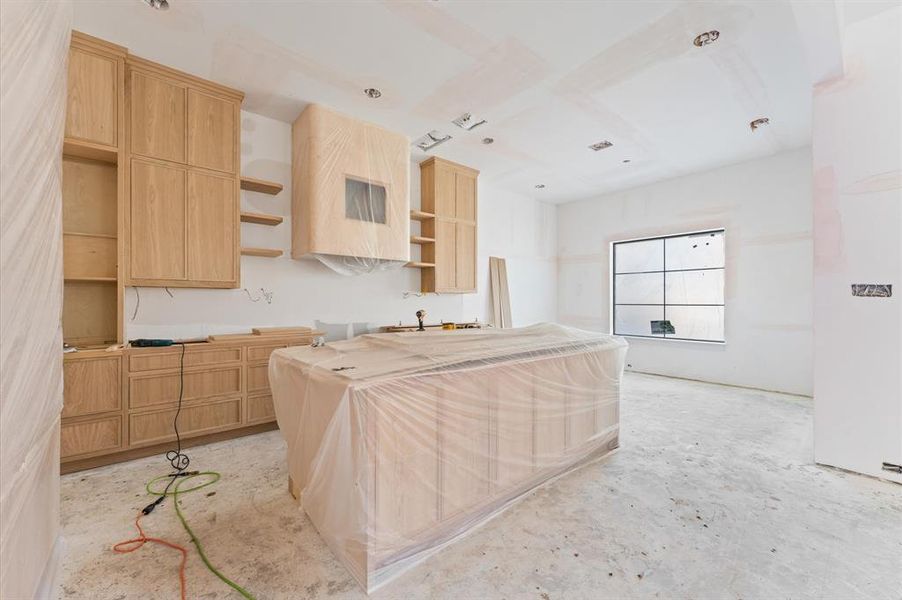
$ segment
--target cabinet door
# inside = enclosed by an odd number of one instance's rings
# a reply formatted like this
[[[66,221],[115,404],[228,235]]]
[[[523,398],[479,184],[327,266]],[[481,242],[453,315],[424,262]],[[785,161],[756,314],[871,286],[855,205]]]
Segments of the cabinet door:
[[[178,84],[139,72],[133,71],[131,75],[130,99],[131,115],[131,149],[133,153],[175,162],[186,163],[186,88]]]
[[[455,288],[456,277],[455,222],[436,219],[435,224],[435,283],[436,291],[447,291]]]
[[[236,106],[234,102],[221,99],[189,88],[188,93],[188,164],[194,166],[232,173],[236,172]]]
[[[457,222],[456,226],[455,269],[455,288],[461,291],[475,291],[476,287],[476,226],[470,224]]]
[[[455,193],[456,217],[463,220],[472,221],[476,221],[476,178],[468,173],[458,172],[455,175]]]
[[[62,413],[63,418],[88,415],[119,410],[121,406],[120,381],[121,383],[120,357],[116,356],[110,358],[75,360],[64,361],[64,405]]]
[[[448,166],[437,162],[434,164],[435,174],[435,212],[436,216],[452,218],[456,216],[455,183],[455,172]]]
[[[186,169],[132,159],[131,175],[130,224],[129,228],[130,276],[132,280],[139,279],[182,280],[186,279],[186,241],[185,237],[186,195]]]
[[[117,146],[118,89],[118,60],[73,48],[69,54],[66,125],[64,136],[110,146]]]
[[[188,279],[197,282],[222,283],[224,288],[237,284],[238,236],[238,213],[236,184],[235,179],[188,171],[187,237],[188,257]]]

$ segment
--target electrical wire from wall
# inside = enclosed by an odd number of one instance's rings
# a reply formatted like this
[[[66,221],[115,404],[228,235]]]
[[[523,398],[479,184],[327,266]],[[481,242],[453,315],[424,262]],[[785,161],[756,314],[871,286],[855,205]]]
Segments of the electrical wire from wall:
[[[130,321],[134,321],[136,319],[140,305],[140,297],[139,288],[136,286],[132,288],[135,290],[136,298],[136,303],[135,308],[131,317]]]

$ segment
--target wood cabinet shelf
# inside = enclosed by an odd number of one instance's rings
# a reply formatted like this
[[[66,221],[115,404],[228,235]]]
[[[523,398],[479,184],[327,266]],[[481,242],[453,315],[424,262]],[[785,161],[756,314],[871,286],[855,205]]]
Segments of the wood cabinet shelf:
[[[87,276],[83,277],[79,276],[70,277],[68,276],[63,278],[65,282],[86,282],[109,283],[113,283],[117,282],[117,277],[93,277]]]
[[[282,191],[283,187],[280,183],[257,179],[245,176],[242,176],[240,180],[240,186],[242,190],[251,191],[273,195],[276,195]]]
[[[279,216],[260,213],[246,212],[241,212],[240,217],[241,222],[258,224],[272,226],[280,225],[283,221],[283,217]]]
[[[273,258],[281,256],[284,252],[282,250],[261,248],[245,247],[241,247],[241,255],[248,256],[269,257]]]
[[[435,214],[421,211],[417,210],[410,210],[410,216],[411,220],[422,221],[431,219],[435,218]]]
[[[436,264],[425,262],[413,261],[405,264],[405,267],[414,268],[434,268]]]
[[[118,160],[118,147],[70,138],[64,138],[63,155],[69,157],[73,157],[89,159],[113,164],[117,164]]]
[[[411,236],[410,241],[411,244],[426,244],[435,243],[435,238],[426,237],[422,236]]]

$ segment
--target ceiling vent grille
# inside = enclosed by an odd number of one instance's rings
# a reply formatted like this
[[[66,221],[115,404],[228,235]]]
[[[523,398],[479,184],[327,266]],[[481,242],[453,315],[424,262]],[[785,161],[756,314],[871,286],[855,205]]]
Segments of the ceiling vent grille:
[[[598,151],[612,147],[613,143],[607,140],[604,140],[590,145],[589,148],[594,151]]]
[[[472,130],[481,125],[485,124],[487,121],[484,119],[479,119],[475,117],[470,113],[465,113],[451,122],[461,128],[468,131]]]
[[[423,136],[414,141],[414,145],[423,151],[427,151],[453,138],[449,135],[444,135],[440,132],[436,130],[432,130]]]

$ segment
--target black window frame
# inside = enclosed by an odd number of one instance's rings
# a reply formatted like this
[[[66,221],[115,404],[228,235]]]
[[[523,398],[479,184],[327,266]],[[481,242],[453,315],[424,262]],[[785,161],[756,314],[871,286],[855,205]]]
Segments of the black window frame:
[[[707,271],[721,270],[724,274],[724,288],[726,284],[726,228],[721,228],[687,232],[666,235],[622,240],[611,243],[610,279],[611,283],[611,332],[615,335],[622,337],[717,344],[726,344],[726,315],[725,296],[722,304],[701,304],[697,303],[675,304],[668,304],[666,298],[667,273]],[[659,273],[663,274],[662,304],[635,303],[621,303],[620,306],[661,306],[663,310],[663,320],[667,320],[666,306],[706,306],[723,308],[724,314],[724,329],[723,340],[689,338],[666,334],[658,335],[624,334],[616,332],[616,312],[618,304],[616,290],[617,275],[640,274]],[[710,267],[687,269],[666,269],[666,239],[701,236],[721,233],[724,239],[724,265],[720,267]],[[656,240],[662,240],[662,269],[651,271],[629,271],[621,273],[617,271],[617,245]]]

